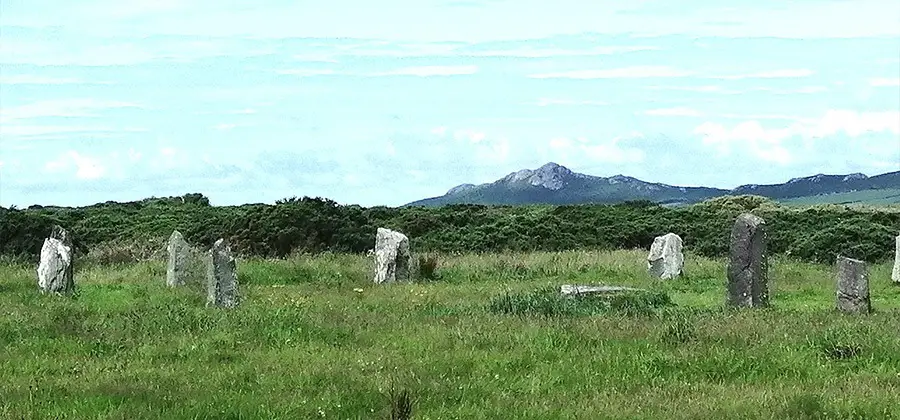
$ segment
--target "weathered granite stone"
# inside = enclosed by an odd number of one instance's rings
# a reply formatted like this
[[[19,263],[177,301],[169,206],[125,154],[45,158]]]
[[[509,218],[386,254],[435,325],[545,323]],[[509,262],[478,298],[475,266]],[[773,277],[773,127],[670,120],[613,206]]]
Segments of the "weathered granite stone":
[[[681,237],[673,233],[666,234],[655,238],[647,258],[648,270],[649,274],[654,277],[666,280],[674,278],[682,274],[684,263],[684,259],[682,251],[683,247],[683,243]]]
[[[891,277],[893,282],[900,283],[900,234],[895,239],[895,258]]]
[[[634,291],[643,292],[647,290],[643,289],[620,286],[601,286],[579,285],[562,285],[560,288],[560,293],[565,296],[572,296],[594,294],[610,294],[624,292],[630,292]]]
[[[843,312],[850,313],[867,313],[871,312],[871,308],[869,288],[869,277],[867,265],[864,261],[838,256],[836,264],[836,298],[837,308]]]
[[[377,229],[374,253],[375,265],[375,272],[374,281],[376,284],[406,281],[410,281],[410,269],[411,257],[409,247],[409,239],[402,233],[383,228]]]
[[[730,259],[727,269],[728,289],[727,303],[732,306],[741,307],[767,307],[769,302],[767,248],[767,236],[765,220],[757,216],[746,213],[738,216],[733,227],[730,238]]]
[[[38,285],[42,293],[69,294],[74,291],[74,251],[71,238],[67,231],[59,226],[54,226],[49,236],[44,242],[42,247],[39,265],[37,269]]]
[[[179,231],[175,230],[170,237],[167,244],[168,262],[166,276],[166,281],[168,286],[173,287],[184,285],[189,274],[191,253],[190,247]]]
[[[238,287],[236,267],[236,262],[229,246],[222,238],[215,242],[208,255],[207,283],[207,306],[214,306],[227,308],[231,308],[237,306],[239,302],[238,297]]]

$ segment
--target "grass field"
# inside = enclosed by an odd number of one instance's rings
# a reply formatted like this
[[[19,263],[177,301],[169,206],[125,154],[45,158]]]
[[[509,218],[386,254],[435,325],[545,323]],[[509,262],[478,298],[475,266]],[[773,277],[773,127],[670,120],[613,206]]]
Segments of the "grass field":
[[[789,199],[777,200],[782,204],[790,206],[806,206],[820,204],[866,205],[875,206],[900,205],[900,189],[877,189],[873,190],[866,190],[851,192],[802,197]]]
[[[423,283],[379,286],[372,285],[368,258],[345,255],[298,256],[284,261],[238,261],[244,302],[235,310],[208,309],[198,288],[166,289],[164,263],[150,262],[118,267],[82,266],[75,271],[79,292],[71,299],[39,295],[33,266],[0,266],[0,419],[27,419],[379,419],[390,418],[392,389],[410,392],[414,419],[900,419],[900,288],[890,284],[888,263],[870,267],[874,313],[864,317],[835,313],[833,268],[776,259],[771,267],[772,308],[748,310],[724,310],[724,263],[687,255],[686,277],[669,282],[653,281],[645,273],[645,251],[619,251],[457,256],[439,256],[438,279]],[[630,285],[667,293],[673,305],[600,309],[527,293],[566,283]],[[491,301],[508,293],[538,312],[513,315],[492,310]]]

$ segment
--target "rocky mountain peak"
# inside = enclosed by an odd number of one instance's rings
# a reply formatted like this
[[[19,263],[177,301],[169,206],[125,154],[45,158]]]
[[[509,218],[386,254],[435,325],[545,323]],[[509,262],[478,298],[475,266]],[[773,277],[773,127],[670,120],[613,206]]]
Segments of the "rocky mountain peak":
[[[446,194],[449,195],[461,193],[465,191],[470,190],[476,188],[476,185],[468,183],[466,184],[462,184],[452,188],[448,190]]]
[[[551,190],[558,190],[564,187],[567,181],[573,176],[573,172],[565,167],[553,162],[550,162],[534,170],[526,169],[511,173],[499,181],[505,183],[518,183],[522,182],[534,186],[542,187]]]

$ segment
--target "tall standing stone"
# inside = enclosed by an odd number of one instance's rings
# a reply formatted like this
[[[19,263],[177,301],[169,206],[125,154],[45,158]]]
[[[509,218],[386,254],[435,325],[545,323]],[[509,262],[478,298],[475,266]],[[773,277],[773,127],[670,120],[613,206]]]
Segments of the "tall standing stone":
[[[375,274],[374,281],[376,284],[397,282],[410,280],[410,268],[411,256],[409,248],[409,238],[402,233],[383,228],[377,228],[374,252],[375,264]]]
[[[662,236],[656,237],[651,247],[647,260],[649,274],[654,277],[666,280],[674,278],[682,274],[684,263],[684,259],[682,251],[683,247],[683,243],[681,237],[673,233],[669,233]]]
[[[167,244],[168,260],[166,276],[166,281],[168,286],[173,287],[184,285],[189,274],[191,253],[190,247],[179,231],[175,230],[170,237]]]
[[[227,308],[231,308],[238,305],[238,289],[236,266],[236,261],[232,254],[230,247],[223,239],[218,239],[209,251],[208,259],[207,280],[207,306],[214,306]]]
[[[733,227],[730,238],[730,259],[727,270],[728,288],[727,302],[730,306],[741,307],[763,307],[768,306],[769,294],[768,283],[767,236],[765,220],[757,216],[747,213],[739,215]]]
[[[66,230],[57,225],[53,227],[49,236],[44,242],[42,246],[39,265],[37,269],[38,285],[42,293],[69,294],[74,291],[74,254],[73,243],[70,236]]]
[[[836,294],[837,308],[843,312],[850,313],[867,313],[871,312],[871,308],[869,288],[869,278],[867,265],[864,261],[838,256],[836,264]]]
[[[893,268],[891,277],[893,282],[900,284],[900,234],[895,239],[895,256]]]

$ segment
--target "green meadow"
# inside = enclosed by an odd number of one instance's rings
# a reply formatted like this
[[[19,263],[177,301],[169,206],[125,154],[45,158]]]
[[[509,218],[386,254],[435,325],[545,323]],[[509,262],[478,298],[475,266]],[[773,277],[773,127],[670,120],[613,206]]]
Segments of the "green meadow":
[[[889,263],[870,265],[873,314],[848,316],[836,312],[833,267],[774,257],[770,268],[771,308],[725,309],[725,262],[687,254],[684,277],[668,281],[653,280],[646,273],[646,250],[464,255],[435,254],[436,270],[410,284],[374,285],[371,280],[372,261],[364,256],[345,254],[294,255],[282,260],[240,259],[237,264],[242,304],[231,310],[207,308],[200,283],[173,290],[165,286],[165,262],[155,261],[115,265],[76,261],[77,292],[73,297],[41,296],[36,285],[35,264],[7,263],[0,267],[0,419],[388,419],[900,419],[900,288],[891,284]],[[609,300],[562,298],[556,292],[561,284],[597,284],[631,286],[651,290]]]

